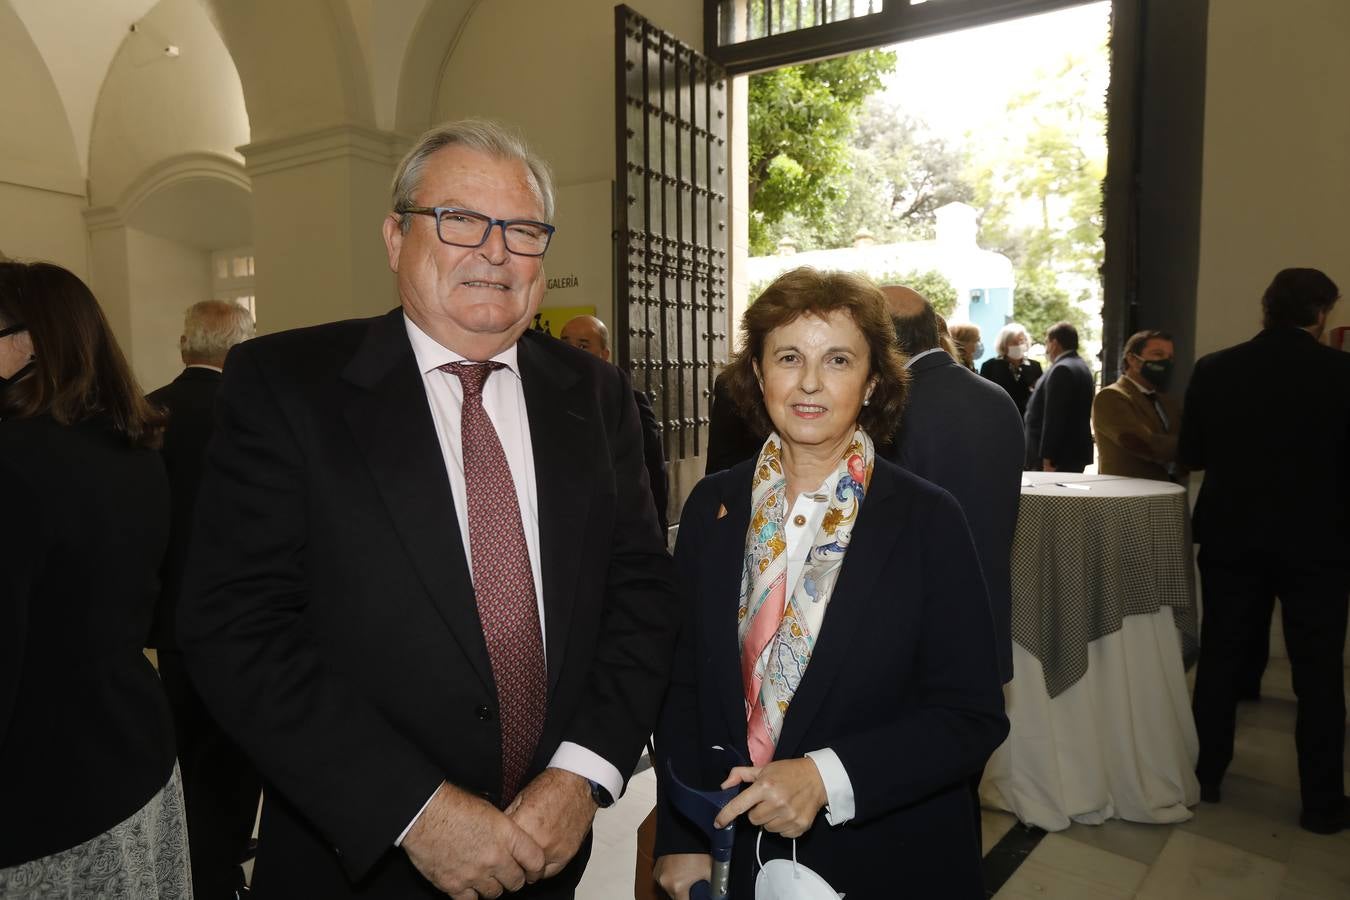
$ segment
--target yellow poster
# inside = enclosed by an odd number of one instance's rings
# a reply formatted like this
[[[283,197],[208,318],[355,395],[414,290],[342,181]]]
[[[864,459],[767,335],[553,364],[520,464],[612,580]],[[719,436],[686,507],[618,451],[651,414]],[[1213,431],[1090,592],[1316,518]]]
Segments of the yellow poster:
[[[595,315],[596,306],[592,305],[585,306],[545,307],[540,309],[536,316],[532,327],[536,330],[546,331],[554,337],[560,337],[560,333],[563,326],[574,317],[582,315]]]

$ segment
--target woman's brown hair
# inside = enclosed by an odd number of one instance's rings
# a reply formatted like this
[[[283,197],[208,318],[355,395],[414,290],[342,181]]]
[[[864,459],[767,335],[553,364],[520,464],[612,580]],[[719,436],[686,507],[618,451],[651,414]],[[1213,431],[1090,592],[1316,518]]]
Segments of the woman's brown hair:
[[[0,398],[0,418],[29,418],[45,414],[65,426],[102,416],[135,447],[157,447],[166,418],[146,401],[95,297],[79,278],[67,270],[51,263],[0,262],[0,324],[24,326],[34,346],[33,371],[10,385]]]
[[[802,266],[781,275],[765,289],[741,317],[742,346],[729,363],[726,372],[728,393],[757,433],[766,435],[773,429],[754,370],[754,363],[761,363],[768,334],[805,314],[824,318],[836,310],[847,313],[864,336],[869,348],[869,372],[878,378],[868,405],[862,407],[857,421],[879,445],[892,442],[907,396],[909,375],[898,350],[892,321],[881,290],[867,278],[847,272],[825,272]]]

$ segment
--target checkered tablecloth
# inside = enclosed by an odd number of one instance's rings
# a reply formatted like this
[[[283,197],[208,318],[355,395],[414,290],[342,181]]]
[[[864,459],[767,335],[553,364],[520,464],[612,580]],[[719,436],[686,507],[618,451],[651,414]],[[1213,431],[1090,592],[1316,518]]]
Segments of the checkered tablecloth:
[[[1078,681],[1088,669],[1088,643],[1120,630],[1124,616],[1150,614],[1171,606],[1187,661],[1198,651],[1198,624],[1186,493],[1179,485],[1138,479],[1046,473],[1026,473],[1012,556],[1012,638],[1042,664],[1048,695],[1054,698]]]

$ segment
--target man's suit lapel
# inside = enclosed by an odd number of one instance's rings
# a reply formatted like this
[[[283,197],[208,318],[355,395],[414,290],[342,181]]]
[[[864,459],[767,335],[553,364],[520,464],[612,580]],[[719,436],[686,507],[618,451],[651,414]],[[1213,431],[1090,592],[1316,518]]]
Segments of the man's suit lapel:
[[[601,449],[589,438],[600,424],[594,423],[577,373],[540,345],[540,339],[528,334],[519,341],[518,353],[534,458],[538,499],[541,581],[543,587],[548,685],[551,694],[560,676],[575,601],[578,568],[583,548],[594,467],[600,465]]]
[[[344,411],[355,441],[362,450],[396,531],[431,599],[484,684],[490,691],[494,684],[443,456],[422,380],[407,334],[401,310],[396,310],[376,321],[344,372],[344,378],[359,389]]]
[[[800,746],[810,727],[827,701],[831,687],[841,670],[848,665],[857,634],[872,621],[871,608],[877,600],[876,583],[902,531],[880,525],[897,521],[895,505],[900,501],[891,472],[879,463],[876,467],[847,551],[842,571],[832,594],[819,637],[813,648],[810,661],[789,707],[775,752],[775,759],[793,758],[818,747]]]

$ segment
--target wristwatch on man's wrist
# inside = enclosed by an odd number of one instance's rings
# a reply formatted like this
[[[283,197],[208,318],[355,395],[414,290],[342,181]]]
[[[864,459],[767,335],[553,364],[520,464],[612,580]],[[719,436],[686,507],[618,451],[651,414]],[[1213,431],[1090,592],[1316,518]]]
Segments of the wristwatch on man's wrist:
[[[599,808],[607,808],[613,805],[614,799],[606,788],[594,780],[586,779],[590,789],[591,796],[593,800]]]

